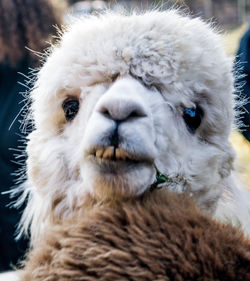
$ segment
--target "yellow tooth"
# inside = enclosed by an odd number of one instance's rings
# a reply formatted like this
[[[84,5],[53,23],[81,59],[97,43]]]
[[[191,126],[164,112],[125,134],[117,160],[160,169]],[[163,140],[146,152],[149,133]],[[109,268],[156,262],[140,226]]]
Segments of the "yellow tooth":
[[[115,152],[116,160],[120,160],[121,158],[121,152],[119,148],[116,148]]]
[[[103,148],[99,148],[96,152],[96,157],[98,158],[102,158],[104,150]]]
[[[112,159],[114,154],[114,147],[110,147],[106,148],[103,154],[103,158],[110,159]]]
[[[125,151],[119,148],[117,148],[116,151],[116,159],[119,160],[125,160],[126,156],[124,152]]]

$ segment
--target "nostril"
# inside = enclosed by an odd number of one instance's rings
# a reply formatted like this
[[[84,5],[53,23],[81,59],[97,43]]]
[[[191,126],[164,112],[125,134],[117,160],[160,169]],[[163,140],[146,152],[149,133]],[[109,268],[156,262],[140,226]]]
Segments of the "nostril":
[[[100,111],[100,113],[106,117],[107,118],[113,119],[112,118],[110,112],[109,113],[108,109],[104,108],[101,108]]]
[[[134,110],[129,114],[128,118],[129,118],[132,117],[130,118],[137,117],[145,117],[145,114],[142,112],[138,110]]]

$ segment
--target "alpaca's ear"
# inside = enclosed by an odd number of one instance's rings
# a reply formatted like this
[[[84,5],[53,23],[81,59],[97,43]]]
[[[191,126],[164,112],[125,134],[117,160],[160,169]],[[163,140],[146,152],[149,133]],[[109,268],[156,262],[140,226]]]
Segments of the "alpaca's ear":
[[[219,169],[219,173],[222,178],[225,178],[229,176],[234,168],[234,162],[236,155],[236,154],[232,146],[228,141],[223,148],[224,154],[222,158],[221,159],[221,165]]]

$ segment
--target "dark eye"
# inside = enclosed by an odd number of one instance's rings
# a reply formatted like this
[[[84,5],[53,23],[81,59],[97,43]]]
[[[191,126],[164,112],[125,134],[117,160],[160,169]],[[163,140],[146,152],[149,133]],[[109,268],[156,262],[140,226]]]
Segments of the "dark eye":
[[[63,108],[66,120],[69,121],[73,120],[77,113],[79,109],[79,101],[77,100],[68,100],[68,101],[66,100],[63,104],[62,106]]]
[[[185,121],[187,126],[193,134],[200,125],[202,120],[203,115],[203,111],[198,107],[194,108],[185,108],[183,112],[183,117]]]

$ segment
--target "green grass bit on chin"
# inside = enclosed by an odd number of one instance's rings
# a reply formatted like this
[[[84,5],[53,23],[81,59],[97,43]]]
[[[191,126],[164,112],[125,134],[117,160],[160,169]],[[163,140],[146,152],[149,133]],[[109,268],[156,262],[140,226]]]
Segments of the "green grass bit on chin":
[[[161,187],[162,189],[163,184],[167,182],[169,182],[169,180],[168,176],[160,172],[156,166],[155,165],[156,173],[156,181],[151,185],[150,189],[152,190],[156,188],[160,189]]]
[[[160,173],[161,174],[157,174],[156,177],[156,182],[157,184],[161,184],[169,181],[168,177],[164,174]]]

